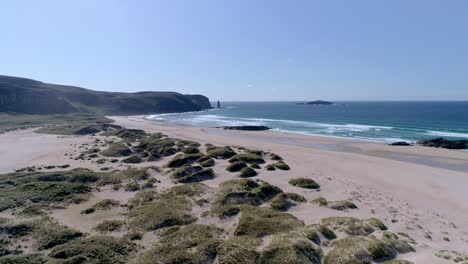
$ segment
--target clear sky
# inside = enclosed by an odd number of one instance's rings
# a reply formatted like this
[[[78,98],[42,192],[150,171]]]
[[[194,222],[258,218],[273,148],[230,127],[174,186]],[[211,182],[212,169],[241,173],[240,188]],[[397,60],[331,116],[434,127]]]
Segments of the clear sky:
[[[468,100],[468,0],[419,0],[363,1],[266,0],[169,0],[165,1],[55,0],[4,0],[0,7],[0,74],[33,78],[46,82],[75,85],[97,90],[126,91],[160,90],[204,94],[215,100],[456,100]]]

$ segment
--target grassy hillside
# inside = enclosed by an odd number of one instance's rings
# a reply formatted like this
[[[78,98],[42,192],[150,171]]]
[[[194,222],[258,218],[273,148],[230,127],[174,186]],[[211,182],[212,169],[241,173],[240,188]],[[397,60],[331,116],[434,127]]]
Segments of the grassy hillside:
[[[197,111],[207,109],[211,107],[209,100],[205,96],[199,95],[185,95],[173,92],[154,92],[120,93],[95,91],[78,87],[43,83],[43,82],[22,78],[0,75],[0,113],[37,114],[59,114],[82,113],[96,113],[108,115],[127,115]]]

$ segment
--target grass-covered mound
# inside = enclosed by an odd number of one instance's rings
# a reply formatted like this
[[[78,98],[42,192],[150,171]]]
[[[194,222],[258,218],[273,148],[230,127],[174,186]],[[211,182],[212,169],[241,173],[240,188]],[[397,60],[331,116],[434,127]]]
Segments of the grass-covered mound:
[[[358,208],[353,202],[346,200],[333,201],[329,201],[322,197],[320,197],[318,198],[313,200],[312,203],[315,203],[321,206],[324,206],[332,209],[341,211],[345,211],[349,209],[356,209]]]
[[[103,156],[110,157],[124,157],[129,156],[133,154],[132,150],[125,144],[121,142],[116,142],[111,144],[105,149],[99,153]]]
[[[200,150],[195,146],[190,146],[186,147],[184,150],[183,148],[183,153],[188,154],[193,154],[200,153]]]
[[[274,153],[270,153],[269,155],[271,160],[278,161],[282,161],[283,159],[282,157]]]
[[[86,135],[95,134],[104,131],[110,131],[118,129],[121,129],[121,127],[116,125],[106,123],[96,122],[75,122],[63,125],[50,126],[41,128],[36,131],[38,133],[48,134],[69,135]]]
[[[375,218],[371,218],[367,220],[361,220],[356,218],[350,217],[331,217],[322,219],[322,224],[334,230],[339,230],[337,231],[343,232],[349,235],[363,236],[367,236],[375,231],[375,229],[382,230],[386,230],[387,228],[381,221]]]
[[[229,160],[230,163],[239,162],[241,162],[251,164],[261,164],[265,163],[265,161],[262,156],[257,154],[251,153],[245,153],[243,154],[239,154],[235,155],[231,158]]]
[[[107,263],[111,264],[116,263],[127,263],[127,258],[135,249],[135,245],[126,239],[124,238],[118,238],[107,236],[95,236],[89,238],[76,240],[54,247],[48,256],[54,259],[67,261],[65,263],[90,263],[94,264],[103,263]]]
[[[276,210],[282,211],[286,211],[291,207],[297,205],[298,202],[305,202],[305,198],[301,195],[293,193],[281,193],[277,195],[269,202],[271,207]]]
[[[257,172],[253,169],[249,167],[246,167],[240,170],[240,172],[239,177],[244,178],[254,177],[257,176]]]
[[[203,167],[212,167],[216,164],[215,163],[214,159],[208,156],[204,156],[202,157],[196,161],[199,164]]]
[[[295,179],[291,179],[289,182],[289,184],[302,188],[311,189],[316,189],[320,188],[320,185],[313,180],[308,178],[297,178]]]
[[[188,165],[192,164],[199,159],[203,157],[203,154],[199,153],[195,154],[179,154],[177,155],[166,164],[167,167],[172,168],[178,168],[184,165]]]
[[[172,176],[177,182],[182,183],[187,183],[200,182],[205,180],[212,179],[215,177],[213,169],[209,168],[203,168],[199,166],[184,165],[173,172]]]
[[[442,258],[447,260],[451,260],[454,262],[458,263],[462,262],[462,264],[464,264],[467,260],[468,262],[468,254],[456,251],[450,250],[439,250],[434,253],[434,255],[437,257]]]
[[[158,195],[153,196],[146,201],[135,202],[133,207],[129,211],[130,222],[129,223],[130,228],[137,230],[148,231],[156,230],[161,228],[179,225],[185,225],[193,222],[197,219],[191,215],[192,201],[187,197],[203,187],[188,186],[188,187],[172,188],[165,192]]]
[[[0,175],[0,191],[2,194],[0,200],[0,211],[11,209],[16,209],[31,204],[41,204],[45,206],[55,204],[77,203],[85,200],[92,189],[90,185],[98,180],[99,177],[89,172],[75,170],[64,172],[55,173],[57,172],[43,173],[38,172],[28,173],[15,173]]]
[[[261,237],[289,231],[304,225],[303,222],[290,214],[278,212],[269,208],[250,206],[241,206],[241,216],[240,218],[234,234],[237,236],[242,236]]]
[[[213,146],[209,145],[211,146],[207,146],[207,155],[213,158],[220,159],[228,159],[235,155],[236,155],[236,153],[232,148],[227,146],[223,147],[219,147]]]
[[[133,129],[121,128],[123,129],[114,130],[103,133],[103,135],[108,136],[115,136],[127,141],[134,141],[142,138],[148,135],[145,131],[138,129]]]
[[[382,239],[378,239],[374,236],[362,237],[364,236],[352,236],[337,240],[332,243],[333,248],[327,255],[324,260],[324,264],[345,263],[372,263],[376,261],[394,258],[399,253],[406,253],[414,250],[404,238],[392,233],[386,233]]]
[[[282,192],[282,190],[277,187],[265,182],[261,183],[260,184],[252,180],[243,179],[241,180],[233,180],[224,182],[220,184],[218,192],[215,199],[212,204],[212,212],[222,217],[238,213],[240,210],[238,206],[243,204],[257,206],[262,204],[270,200]]]
[[[261,255],[259,263],[271,264],[294,263],[300,263],[321,264],[322,252],[318,246],[314,245],[302,232],[292,232],[275,235],[269,245],[264,250]]]
[[[277,162],[273,164],[272,165],[276,168],[282,170],[290,170],[289,164],[288,166],[284,161],[280,161],[278,162]]]
[[[60,230],[54,229],[48,230],[48,233],[39,239],[38,244],[38,246],[37,246],[39,250],[50,249],[58,245],[64,244],[70,241],[78,239],[83,237],[82,233],[76,230],[70,229],[64,228],[66,229],[58,229]]]
[[[256,248],[261,245],[261,239],[256,238],[244,237],[231,237],[221,243],[217,250],[218,255],[217,256],[219,263],[228,264],[251,264],[260,263],[258,262],[260,255],[260,253],[256,251]]]
[[[153,263],[213,263],[214,259],[216,258],[218,247],[222,242],[221,237],[223,230],[214,226],[192,224],[187,226],[183,227],[176,231],[162,236],[156,245],[151,249],[143,254],[136,260],[140,264]]]
[[[240,162],[235,162],[231,164],[226,167],[226,170],[230,172],[237,172],[247,167],[248,166],[244,163]]]
[[[107,233],[112,232],[121,231],[125,224],[125,222],[120,220],[104,220],[95,226],[94,229],[95,230],[101,233]]]
[[[5,255],[2,257],[0,257],[0,263],[9,264],[43,264],[47,263],[47,260],[43,255],[39,254],[22,254],[20,255]]]

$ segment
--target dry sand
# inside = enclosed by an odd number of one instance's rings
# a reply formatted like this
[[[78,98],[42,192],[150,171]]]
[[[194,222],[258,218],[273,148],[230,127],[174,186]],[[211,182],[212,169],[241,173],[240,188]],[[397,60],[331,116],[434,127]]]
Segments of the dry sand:
[[[381,143],[270,132],[225,131],[221,129],[179,126],[157,123],[144,119],[141,115],[132,117],[111,117],[119,125],[129,128],[137,128],[152,132],[162,132],[174,138],[180,138],[218,145],[234,145],[274,152],[282,156],[291,167],[290,171],[262,171],[257,177],[281,188],[286,192],[293,192],[301,194],[309,201],[321,196],[331,200],[350,199],[358,205],[359,209],[342,212],[308,203],[291,208],[288,212],[303,220],[307,224],[318,223],[321,218],[332,216],[351,216],[359,218],[375,217],[380,219],[389,227],[390,231],[407,233],[417,241],[416,252],[399,255],[399,259],[405,259],[418,263],[452,263],[449,261],[434,257],[433,252],[442,249],[468,251],[468,152],[420,147],[404,147],[388,146]],[[97,169],[101,166],[87,161],[79,161],[68,158],[80,152],[78,147],[86,143],[87,147],[93,144],[94,136],[62,136],[37,134],[31,129],[0,134],[0,174],[27,166],[56,165],[69,164],[73,167],[84,167]],[[85,207],[105,197],[107,192],[103,191],[86,204],[56,212],[52,215],[61,222],[73,222],[76,227],[89,232],[95,221],[79,223],[72,221],[73,217],[79,218],[79,212]],[[300,177],[312,178],[321,184],[320,191],[301,189],[288,184],[288,180]],[[233,174],[224,171],[224,160],[215,166],[216,178],[203,183],[216,188],[220,182],[233,178]],[[228,231],[233,223],[221,223]],[[120,212],[105,212],[118,218]],[[163,164],[159,163],[145,163],[144,166]],[[432,239],[424,238],[429,233]]]

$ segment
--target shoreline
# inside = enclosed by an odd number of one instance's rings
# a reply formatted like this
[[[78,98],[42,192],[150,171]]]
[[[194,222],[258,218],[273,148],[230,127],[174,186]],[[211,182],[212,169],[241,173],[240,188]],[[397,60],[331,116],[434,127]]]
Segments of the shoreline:
[[[308,147],[320,150],[328,151],[344,152],[365,155],[369,155],[368,151],[352,146],[358,144],[375,144],[378,146],[385,146],[387,150],[398,152],[399,153],[384,155],[378,152],[377,155],[382,157],[400,161],[407,161],[411,158],[413,162],[428,166],[463,172],[468,171],[468,150],[455,150],[439,148],[427,147],[417,145],[409,146],[391,146],[387,143],[377,140],[320,135],[321,134],[310,134],[298,133],[287,131],[280,131],[271,129],[266,131],[226,131],[221,128],[213,127],[197,126],[185,124],[181,124],[165,120],[153,120],[144,116],[134,116],[132,117],[139,118],[155,125],[169,128],[180,127],[185,128],[202,129],[208,134],[217,134],[231,136],[243,136],[235,133],[237,132],[244,133],[251,136],[258,136],[258,140],[265,140],[265,135],[269,142],[274,141],[278,143],[289,145],[294,145],[300,147]],[[411,157],[411,154],[406,153],[406,158],[395,154],[402,154],[399,150],[406,150],[409,148],[416,148],[418,153],[424,152],[425,153],[443,151],[445,156],[447,152],[462,153],[462,158],[464,153],[467,159],[460,159],[461,163],[458,165],[453,163],[447,164],[440,162],[436,159],[430,161]],[[305,143],[310,141],[315,143]],[[108,117],[112,119],[117,117]],[[319,140],[319,143],[314,142]]]

